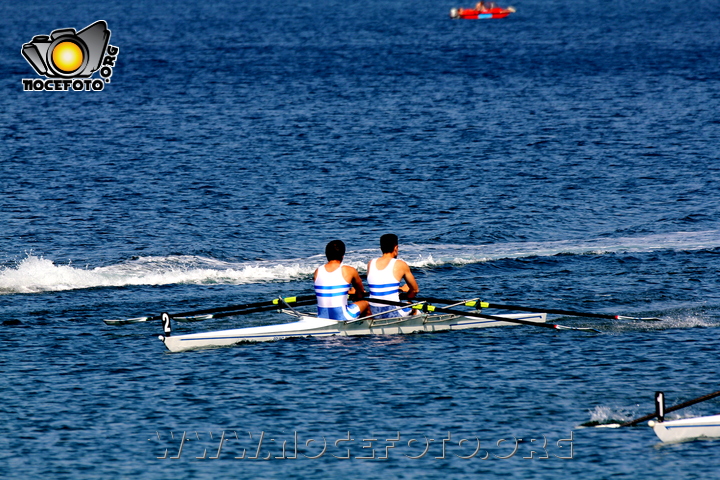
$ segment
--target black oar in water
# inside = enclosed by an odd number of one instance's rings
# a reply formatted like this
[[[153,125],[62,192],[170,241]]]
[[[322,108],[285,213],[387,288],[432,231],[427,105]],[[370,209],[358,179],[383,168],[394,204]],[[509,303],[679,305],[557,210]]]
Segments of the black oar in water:
[[[501,309],[508,310],[555,314],[582,317],[618,320],[658,321],[662,320],[654,317],[649,317],[645,318],[605,314],[589,313],[565,310],[528,307],[513,305],[498,304],[486,302],[480,302],[470,301],[463,304],[466,306],[480,308]],[[429,297],[423,297],[417,299],[427,301],[433,303],[457,303],[456,300],[441,299]]]
[[[238,315],[246,313],[252,313],[277,309],[282,303],[280,299],[272,299],[274,300],[243,304],[234,305],[169,314],[170,318],[183,319],[187,321],[197,321],[212,318],[220,318],[218,314],[223,314],[222,316]],[[108,319],[102,320],[109,325],[120,325],[158,320],[161,320],[161,315],[155,315],[125,319]],[[316,298],[314,294],[309,296],[289,297],[281,299],[289,304],[292,303],[302,306],[308,305],[314,303]]]
[[[664,414],[674,411],[720,396],[720,390],[712,393],[699,397],[668,408],[664,408],[664,394],[661,392],[656,392],[656,412],[652,414],[649,414],[622,424],[616,425],[619,427],[633,426],[656,417],[661,421],[663,420]]]
[[[586,331],[600,333],[597,329],[590,328],[572,327],[555,324],[551,324],[526,320],[496,316],[488,315],[476,312],[470,312],[458,310],[439,307],[425,303],[421,306],[414,306],[411,308],[421,309],[426,312],[444,313],[468,317],[480,318],[503,322],[513,323],[562,330],[569,330]],[[404,303],[372,298],[367,299],[372,303],[396,306],[408,305]]]

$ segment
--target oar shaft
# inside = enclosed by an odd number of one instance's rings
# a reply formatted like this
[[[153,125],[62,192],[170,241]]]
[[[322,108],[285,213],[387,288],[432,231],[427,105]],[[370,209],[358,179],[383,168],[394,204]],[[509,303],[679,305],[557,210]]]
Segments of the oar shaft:
[[[422,307],[424,311],[451,314],[461,316],[487,319],[496,321],[520,324],[553,329],[563,329],[586,330],[583,329],[558,325],[519,319],[488,315],[475,312],[469,312],[438,307],[431,305],[426,305]],[[400,302],[371,298],[367,299],[372,303],[376,303],[399,306],[408,305]]]
[[[238,315],[246,313],[253,313],[257,311],[263,311],[281,308],[283,304],[281,300],[276,298],[272,300],[259,302],[196,310],[169,314],[169,317],[174,318],[178,317],[182,318],[189,319],[203,315],[211,315],[207,318],[219,318],[217,314],[230,313],[222,316]],[[102,320],[109,325],[120,325],[158,320],[162,319],[162,315],[149,316],[126,319],[108,319]],[[284,302],[296,304],[302,306],[309,305],[315,303],[316,299],[315,295],[309,295],[305,296],[289,297],[282,298]],[[255,310],[259,308],[264,310]]]
[[[513,305],[499,304],[485,302],[481,302],[469,306],[476,306],[483,308],[489,308],[538,313],[543,313],[574,316],[596,318],[610,319],[614,320],[618,318],[616,315],[589,313],[566,310],[529,307]],[[433,303],[455,303],[457,300],[440,299],[436,298],[424,297],[421,299]]]
[[[541,309],[530,307],[521,307],[513,305],[507,305],[490,303],[487,308],[493,308],[500,309],[524,311],[542,313],[542,312],[550,314],[566,315],[584,317],[592,318],[613,319],[617,319],[617,316],[613,315],[580,312],[574,311],[554,309]]]
[[[223,318],[233,316],[264,312],[281,309],[285,306],[281,305],[269,305],[267,306],[233,311],[221,312],[208,315],[207,319],[211,318],[214,319]],[[308,300],[295,302],[294,306],[300,307],[313,305],[316,303],[313,297],[313,300]],[[183,315],[169,315],[173,318],[180,317],[182,319]]]
[[[210,314],[223,312],[236,311],[252,308],[281,305],[278,299],[273,299],[275,300],[235,305],[206,309],[170,314],[171,317],[194,316],[192,315]],[[307,295],[309,296],[289,297],[284,299],[286,302],[291,303],[303,302],[316,299],[315,295]],[[157,315],[157,319],[161,318]],[[150,318],[151,320],[156,318]]]
[[[371,320],[376,317],[394,312],[408,308],[414,308],[419,305],[425,302],[419,302],[417,303],[403,304],[399,307],[391,310],[373,314],[367,316],[352,320],[347,320],[346,323],[350,324],[354,323],[358,323],[367,320]]]
[[[553,329],[557,329],[564,328],[558,325],[519,319],[494,316],[473,312],[466,312],[459,310],[440,308],[436,307],[428,310],[437,312],[478,318],[488,319],[498,321],[541,327]]]
[[[709,400],[716,397],[720,396],[720,390],[712,393],[699,397],[668,408],[665,408],[664,412],[667,413],[671,412],[705,401]],[[622,424],[621,423],[620,427],[633,426],[637,424],[651,419],[657,415],[653,413]]]

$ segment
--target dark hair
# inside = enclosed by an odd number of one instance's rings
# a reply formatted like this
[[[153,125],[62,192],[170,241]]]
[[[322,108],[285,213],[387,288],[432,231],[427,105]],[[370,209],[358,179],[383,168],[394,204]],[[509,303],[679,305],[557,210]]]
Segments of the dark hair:
[[[393,234],[383,234],[380,239],[380,244],[381,250],[383,254],[388,253],[392,253],[394,249],[399,243],[397,235]]]
[[[340,240],[333,240],[327,244],[325,251],[326,256],[328,261],[331,261],[335,260],[342,261],[345,253],[346,248],[344,243]]]

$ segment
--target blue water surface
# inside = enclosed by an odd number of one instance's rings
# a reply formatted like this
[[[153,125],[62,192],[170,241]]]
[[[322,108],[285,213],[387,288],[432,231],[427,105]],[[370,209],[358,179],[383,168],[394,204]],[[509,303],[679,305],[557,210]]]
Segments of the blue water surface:
[[[719,478],[717,440],[662,445],[647,424],[629,428],[582,428],[582,424],[622,422],[653,412],[653,392],[663,390],[670,406],[720,389],[717,350],[720,321],[720,3],[702,0],[680,9],[656,0],[634,4],[588,0],[521,0],[515,13],[502,20],[451,21],[448,10],[462,5],[434,0],[302,1],[285,4],[246,0],[239,2],[36,1],[0,4],[0,136],[0,467],[4,478],[94,479],[99,478],[534,478]],[[101,320],[267,300],[282,295],[312,294],[312,271],[322,263],[325,243],[339,237],[348,245],[346,260],[364,275],[366,262],[379,254],[378,237],[390,231],[400,235],[400,256],[409,262],[424,294],[451,299],[481,298],[498,303],[658,318],[660,322],[552,316],[551,323],[599,329],[598,334],[521,326],[437,334],[293,340],[172,354],[156,339],[162,328],[154,322],[112,328]],[[20,53],[23,44],[60,28],[81,28],[105,19],[119,53],[109,82],[98,92],[27,92],[21,79],[40,79]],[[272,312],[175,326],[178,333],[285,322],[291,318]],[[674,413],[670,417],[718,414],[720,400],[714,399]]]

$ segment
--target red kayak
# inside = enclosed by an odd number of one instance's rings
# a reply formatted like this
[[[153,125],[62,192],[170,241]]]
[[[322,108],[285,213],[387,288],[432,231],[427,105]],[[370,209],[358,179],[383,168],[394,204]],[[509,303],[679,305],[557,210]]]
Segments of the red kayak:
[[[514,7],[501,8],[495,5],[494,2],[480,2],[473,8],[453,8],[450,12],[450,17],[454,19],[477,19],[504,18],[516,11]]]

